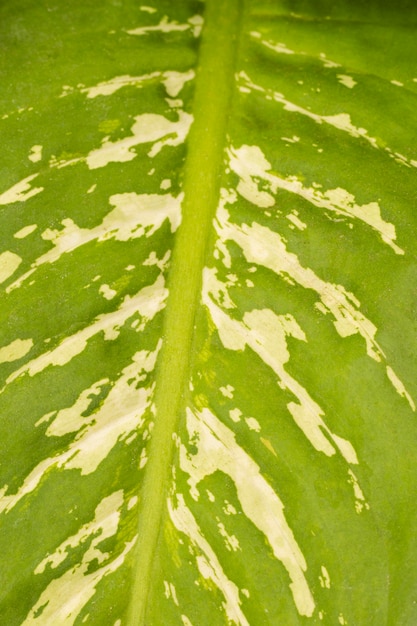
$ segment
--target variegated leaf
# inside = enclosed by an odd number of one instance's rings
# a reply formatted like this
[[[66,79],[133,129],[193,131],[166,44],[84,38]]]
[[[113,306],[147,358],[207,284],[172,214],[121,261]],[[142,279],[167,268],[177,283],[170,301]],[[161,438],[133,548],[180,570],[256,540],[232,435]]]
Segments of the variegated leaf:
[[[415,107],[417,103],[416,10],[409,2],[289,0],[153,0],[148,6],[125,0],[71,2],[6,0],[0,9],[1,57],[0,281],[2,285],[0,347],[1,482],[0,500],[1,588],[0,623],[9,626],[182,626],[414,625],[417,620],[416,469],[416,219],[417,161]]]

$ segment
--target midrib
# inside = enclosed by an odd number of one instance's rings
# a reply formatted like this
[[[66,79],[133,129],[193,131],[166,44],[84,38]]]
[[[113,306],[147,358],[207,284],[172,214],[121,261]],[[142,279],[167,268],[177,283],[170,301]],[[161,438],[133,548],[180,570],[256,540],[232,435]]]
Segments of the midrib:
[[[189,364],[196,310],[200,300],[202,270],[204,266],[207,243],[220,192],[220,177],[223,161],[229,105],[234,82],[234,71],[243,0],[206,0],[205,19],[201,42],[193,108],[194,120],[188,139],[188,151],[184,171],[182,222],[177,235],[172,257],[169,281],[169,292],[163,334],[163,345],[157,367],[157,380],[155,392],[156,417],[149,450],[144,482],[142,487],[136,551],[135,575],[127,624],[131,626],[143,626],[150,587],[153,559],[158,539],[160,524],[166,501],[173,451],[173,434],[183,407],[183,398],[188,386]]]

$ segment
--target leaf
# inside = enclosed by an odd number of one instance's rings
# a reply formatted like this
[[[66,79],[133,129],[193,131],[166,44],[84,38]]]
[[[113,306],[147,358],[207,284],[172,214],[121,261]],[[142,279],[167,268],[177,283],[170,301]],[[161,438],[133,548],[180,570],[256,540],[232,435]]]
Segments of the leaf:
[[[103,2],[9,1],[1,5],[1,220],[0,281],[3,288],[0,341],[1,484],[0,488],[1,622],[10,626],[121,625],[184,626],[337,624],[411,626],[417,622],[416,571],[416,273],[415,234],[417,77],[414,68],[417,13],[411,2],[221,0],[139,3],[114,0]]]

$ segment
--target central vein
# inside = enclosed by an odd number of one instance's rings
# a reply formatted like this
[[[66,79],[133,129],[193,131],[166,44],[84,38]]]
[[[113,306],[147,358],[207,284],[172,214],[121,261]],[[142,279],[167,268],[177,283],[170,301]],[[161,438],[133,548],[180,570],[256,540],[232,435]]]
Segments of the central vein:
[[[173,437],[179,417],[184,409],[183,400],[188,387],[189,365],[196,310],[200,302],[202,270],[204,266],[207,243],[220,192],[220,175],[222,170],[228,113],[234,81],[235,61],[243,0],[206,0],[205,21],[202,37],[193,108],[195,120],[189,134],[187,158],[184,173],[184,186],[183,217],[173,252],[169,283],[169,293],[163,335],[163,346],[158,364],[155,397],[156,418],[141,498],[136,557],[136,569],[128,620],[128,626],[143,626],[151,580],[152,564],[171,475],[171,464],[173,453]]]

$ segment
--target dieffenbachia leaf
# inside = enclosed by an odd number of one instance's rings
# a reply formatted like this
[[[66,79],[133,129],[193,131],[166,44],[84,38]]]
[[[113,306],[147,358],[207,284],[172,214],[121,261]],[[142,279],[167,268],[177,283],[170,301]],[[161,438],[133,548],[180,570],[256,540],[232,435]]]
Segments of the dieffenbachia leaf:
[[[417,125],[416,7],[410,2],[342,0],[154,0],[143,6],[133,0],[73,0],[5,0],[0,8],[1,51],[0,281],[2,286],[0,340],[0,529],[1,579],[0,622],[6,626],[183,626],[414,625],[417,621],[416,447],[417,437],[416,243]]]

